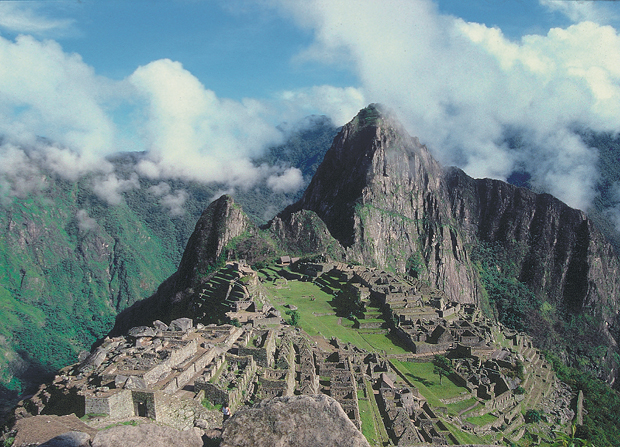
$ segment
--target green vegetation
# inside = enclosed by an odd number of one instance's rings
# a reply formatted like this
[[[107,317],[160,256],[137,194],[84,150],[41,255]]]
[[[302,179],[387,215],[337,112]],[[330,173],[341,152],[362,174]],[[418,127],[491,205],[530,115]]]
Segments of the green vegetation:
[[[120,422],[113,424],[111,424],[103,428],[103,430],[105,430],[118,426],[135,426],[139,425],[139,422],[135,420],[129,420],[131,421],[126,421]]]
[[[449,376],[453,369],[451,361],[443,355],[434,355],[433,366],[434,364],[433,372],[439,376],[440,380],[440,386],[442,383],[442,376]]]
[[[141,178],[134,189],[124,192],[119,204],[111,205],[93,193],[94,177],[87,176],[74,183],[42,169],[40,188],[26,197],[15,198],[3,193],[0,208],[0,225],[4,230],[0,238],[0,310],[3,320],[0,333],[0,405],[14,403],[25,388],[37,385],[58,369],[75,362],[79,351],[90,348],[95,341],[110,331],[117,313],[137,301],[150,296],[163,281],[175,271],[198,218],[223,185],[169,179],[163,182]],[[301,168],[306,180],[314,174],[338,129],[325,117],[316,117],[304,126],[288,130],[286,143],[272,149],[256,163],[271,165],[293,165]],[[298,198],[301,193],[275,193],[265,185],[247,190],[239,190],[235,198],[249,216],[262,224],[277,211]],[[110,159],[119,178],[130,178],[140,154],[124,153]],[[172,210],[166,206],[157,190],[186,194],[182,210]]]
[[[572,425],[571,428],[570,433],[566,433],[561,431],[556,431],[556,437],[553,443],[552,442],[552,447],[594,447],[594,445],[591,441],[577,437],[577,429],[576,425]]]
[[[395,344],[391,336],[384,333],[363,333],[355,329],[353,321],[336,315],[336,309],[333,303],[334,296],[326,292],[316,285],[310,282],[288,281],[286,286],[278,286],[271,284],[267,284],[267,289],[272,296],[271,300],[277,309],[286,314],[286,304],[294,305],[298,308],[299,316],[298,325],[311,336],[321,335],[329,340],[332,336],[343,342],[349,342],[363,349],[370,351],[385,352],[389,354],[403,354],[409,352],[400,345]]]
[[[525,414],[525,419],[526,423],[536,423],[540,422],[543,418],[543,413],[538,410],[534,409],[528,409]]]
[[[471,398],[451,404],[446,405],[449,414],[458,415],[468,409],[477,405],[479,401],[475,397],[471,397]]]
[[[465,431],[461,430],[453,425],[449,423],[444,421],[444,424],[448,430],[455,438],[459,444],[486,444],[485,440]]]
[[[574,391],[582,390],[584,395],[584,425],[577,427],[578,437],[590,441],[598,447],[614,447],[620,445],[620,394],[605,383],[589,374],[575,368],[566,366],[558,357],[550,353],[546,353],[547,359],[552,365],[559,379],[571,386]]]
[[[420,252],[414,252],[407,260],[405,268],[407,273],[413,277],[418,278],[423,272],[426,268],[423,258]]]
[[[541,303],[525,284],[518,280],[519,272],[513,256],[520,247],[506,247],[498,243],[481,242],[473,249],[472,258],[479,271],[484,289],[484,295],[493,310],[496,319],[506,326],[515,330],[529,332],[531,323],[528,317],[532,316],[539,308]]]
[[[220,404],[214,405],[209,399],[205,398],[204,397],[201,401],[201,405],[207,409],[210,410],[214,410],[221,411],[222,407],[222,405]]]
[[[438,407],[445,406],[439,399],[448,399],[456,397],[468,392],[466,388],[457,385],[450,380],[440,384],[437,380],[437,375],[434,371],[436,366],[431,362],[426,362],[420,363],[414,362],[394,361],[390,362],[406,379],[412,383],[428,401],[433,406]]]
[[[287,309],[286,314],[290,316],[289,324],[293,326],[298,326],[300,321],[300,314],[298,310],[288,310]]]
[[[389,438],[375,399],[373,391],[370,382],[364,380],[364,389],[360,390],[365,398],[360,398],[359,403],[360,416],[362,423],[362,432],[368,441],[373,446],[383,446],[389,444]]]

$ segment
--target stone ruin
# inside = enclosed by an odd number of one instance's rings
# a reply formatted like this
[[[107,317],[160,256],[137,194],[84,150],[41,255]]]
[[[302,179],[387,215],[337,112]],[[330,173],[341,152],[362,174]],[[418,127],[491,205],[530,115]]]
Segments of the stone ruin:
[[[333,338],[323,349],[298,329],[286,325],[262,326],[255,319],[242,326],[194,324],[190,318],[180,318],[167,324],[156,320],[151,327],[131,328],[125,337],[108,338],[79,364],[66,368],[53,384],[67,394],[76,393],[80,401],[76,413],[106,415],[112,419],[142,416],[183,430],[196,425],[207,429],[221,426],[222,414],[215,406],[226,405],[234,409],[266,399],[325,393],[335,399],[355,426],[361,428],[359,397],[373,388],[390,441],[396,445],[414,445],[456,443],[437,414],[411,383],[400,378],[388,355],[368,352]],[[449,379],[469,392],[457,401],[474,397],[481,405],[471,415],[491,413],[499,417],[486,427],[474,427],[457,419],[457,424],[478,434],[485,434],[503,424],[514,432],[511,439],[519,439],[523,404],[536,405],[544,396],[561,403],[548,409],[562,424],[573,416],[566,402],[566,391],[557,385],[540,354],[526,335],[504,331],[505,338],[513,347],[498,350],[494,346],[490,322],[472,305],[447,302],[443,295],[414,280],[404,280],[388,273],[334,263],[330,267],[328,281],[349,281],[343,286],[358,290],[361,298],[381,303],[384,316],[393,321],[392,331],[411,349],[413,358],[429,359],[437,351],[450,357],[455,368]],[[513,372],[518,361],[535,370],[536,380],[546,385],[525,398],[513,392],[521,384],[528,389],[537,390],[535,383],[516,379]],[[272,307],[264,304],[259,314],[262,319],[283,321]],[[237,264],[235,272],[245,267]]]

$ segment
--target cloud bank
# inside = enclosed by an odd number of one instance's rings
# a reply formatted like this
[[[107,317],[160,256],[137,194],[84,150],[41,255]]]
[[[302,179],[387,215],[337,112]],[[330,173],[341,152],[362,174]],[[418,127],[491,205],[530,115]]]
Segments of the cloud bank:
[[[528,35],[517,41],[510,41],[499,29],[441,14],[432,2],[349,0],[334,2],[323,0],[300,2],[283,0],[276,2],[277,7],[294,18],[299,25],[313,31],[315,41],[298,57],[327,63],[345,63],[353,67],[361,82],[360,90],[368,102],[380,102],[392,109],[403,121],[410,133],[420,137],[443,163],[457,165],[473,176],[506,179],[515,169],[530,172],[535,187],[552,193],[573,206],[586,209],[592,201],[598,176],[596,151],[586,146],[575,133],[576,129],[587,127],[597,131],[615,131],[620,128],[620,39],[615,29],[592,22],[581,22],[564,29],[554,28],[545,35]],[[564,12],[577,19],[597,16],[592,8],[577,5]],[[519,135],[520,145],[511,145],[506,142],[510,135]]]
[[[289,192],[304,186],[300,172],[293,168],[257,166],[252,162],[268,145],[281,143],[283,134],[274,127],[281,121],[294,121],[309,113],[326,113],[337,124],[344,124],[369,102],[381,102],[397,114],[410,133],[419,137],[442,163],[459,166],[472,176],[506,179],[515,171],[528,172],[534,187],[552,193],[572,206],[587,209],[596,193],[598,154],[577,135],[580,129],[615,132],[620,128],[620,38],[614,28],[603,23],[610,18],[607,6],[586,2],[559,2],[540,0],[547,8],[562,13],[576,23],[565,28],[553,28],[543,35],[528,35],[510,41],[501,30],[440,13],[430,0],[343,0],[336,2],[325,0],[272,0],[260,4],[277,10],[311,33],[313,42],[297,54],[292,63],[316,63],[348,68],[356,74],[360,85],[344,87],[322,85],[275,92],[272,98],[233,100],[219,97],[178,62],[163,58],[139,67],[125,79],[118,82],[98,75],[78,54],[69,54],[56,42],[23,35],[11,40],[0,37],[0,196],[4,202],[45,187],[35,166],[42,166],[72,180],[94,171],[93,191],[110,204],[120,203],[124,191],[139,187],[138,176],[164,181],[173,178],[222,183],[222,190],[230,191],[262,182],[276,192]],[[45,18],[36,7],[6,2],[0,3],[0,29],[38,35],[70,29],[75,24],[70,20]],[[137,129],[134,139],[148,154],[135,166],[135,175],[120,175],[104,157],[126,149],[125,129]],[[185,197],[180,191],[153,192],[171,213],[181,213]]]

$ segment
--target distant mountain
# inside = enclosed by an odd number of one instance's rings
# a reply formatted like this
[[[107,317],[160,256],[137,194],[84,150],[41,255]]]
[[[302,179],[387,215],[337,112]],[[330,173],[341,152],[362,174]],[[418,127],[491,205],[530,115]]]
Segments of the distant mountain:
[[[613,384],[618,370],[620,264],[612,246],[587,216],[547,194],[540,194],[499,181],[471,178],[457,168],[442,168],[418,140],[409,136],[396,120],[377,106],[372,105],[362,111],[339,132],[301,199],[287,208],[261,229],[252,225],[236,203],[226,197],[211,205],[199,220],[179,270],[164,283],[156,295],[124,312],[118,319],[115,331],[122,332],[132,325],[147,323],[156,315],[148,310],[160,309],[163,320],[181,314],[195,317],[192,304],[218,263],[228,259],[242,258],[253,264],[284,254],[305,256],[320,255],[343,261],[364,264],[415,276],[442,290],[454,301],[476,303],[506,326],[531,333],[539,346],[555,351],[570,363],[591,371]],[[214,302],[212,312],[199,315],[202,322],[221,321],[224,317]]]
[[[540,346],[558,350],[574,363],[591,370],[611,382],[617,374],[616,352],[620,335],[618,312],[620,308],[620,264],[612,246],[587,216],[547,194],[540,194],[499,181],[471,178],[457,168],[442,168],[418,140],[409,136],[395,119],[375,106],[369,106],[342,129],[300,201],[286,209],[278,218],[285,222],[301,210],[314,211],[345,250],[347,260],[413,274],[432,283],[458,302],[478,302],[505,324],[531,333]]]
[[[0,206],[0,303],[3,321],[0,327],[0,401],[9,405],[28,387],[38,384],[57,369],[75,361],[78,352],[88,348],[112,328],[116,314],[128,306],[151,295],[160,283],[173,273],[180,262],[186,244],[202,211],[225,186],[166,179],[166,191],[173,194],[181,190],[186,198],[181,209],[173,213],[161,203],[161,194],[153,190],[161,182],[140,178],[138,187],[124,193],[121,204],[111,206],[93,193],[92,177],[87,176],[76,182],[67,181],[37,165],[42,192],[14,198]],[[271,149],[254,163],[298,167],[309,181],[338,129],[325,117],[312,117],[300,126],[287,129],[287,142]],[[301,193],[275,193],[263,184],[251,189],[237,191],[236,198],[258,225],[264,223],[280,209],[298,199]],[[121,153],[109,158],[119,178],[129,178],[134,171],[134,165],[145,155],[140,153]]]

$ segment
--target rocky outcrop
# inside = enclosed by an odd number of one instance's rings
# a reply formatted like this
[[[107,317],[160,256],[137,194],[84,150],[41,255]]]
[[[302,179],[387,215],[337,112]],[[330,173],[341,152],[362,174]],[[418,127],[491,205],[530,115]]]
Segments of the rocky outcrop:
[[[244,408],[234,415],[224,426],[221,447],[269,447],[274,446],[291,447],[322,446],[345,447],[364,447],[369,446],[368,442],[347,416],[336,400],[324,395],[304,395],[298,396],[273,398],[250,408]]]
[[[14,428],[16,433],[14,439],[13,446],[18,447],[36,445],[53,442],[50,440],[54,439],[54,444],[47,445],[58,445],[61,441],[68,445],[71,441],[76,445],[81,445],[75,443],[83,441],[87,442],[96,434],[96,430],[86,424],[77,418],[74,414],[64,416],[48,415],[42,415],[24,418],[17,421]]]
[[[587,315],[589,339],[617,350],[620,334],[620,300],[620,264],[613,248],[583,212],[571,208],[548,194],[540,194],[496,180],[471,178],[457,168],[442,168],[418,139],[410,137],[396,119],[372,104],[341,129],[300,201],[288,207],[272,222],[273,226],[290,227],[299,213],[312,211],[322,219],[331,234],[343,248],[346,260],[412,274],[429,282],[446,293],[453,301],[481,303],[484,291],[481,285],[480,272],[472,260],[472,253],[480,243],[499,244],[517,271],[516,278],[535,294],[540,303],[547,302],[559,315],[545,321],[536,315],[540,340],[553,330],[554,318],[569,321],[576,315]],[[603,333],[604,341],[594,339],[596,333]],[[588,348],[579,355],[591,355]]]
[[[156,447],[167,447],[171,446],[182,447],[202,447],[203,443],[201,438],[196,430],[179,431],[173,428],[154,424],[142,424],[137,426],[133,426],[121,425],[98,432],[94,438],[92,443],[92,447],[114,447],[118,446],[129,447],[141,447],[145,446]]]
[[[233,239],[245,234],[256,230],[255,226],[246,215],[240,206],[236,204],[230,196],[223,195],[208,206],[201,216],[197,223],[194,231],[188,242],[179,267],[177,280],[179,284],[178,288],[190,287],[196,282],[201,280],[201,276],[206,276],[211,271],[213,266],[225,255],[225,248]]]
[[[211,274],[224,265],[229,255],[234,258],[234,241],[254,239],[258,229],[250,220],[237,203],[228,195],[224,195],[211,203],[201,215],[188,242],[177,271],[162,283],[155,294],[123,311],[117,317],[111,334],[121,334],[138,325],[150,325],[152,321],[159,319],[167,321],[191,315],[192,300],[200,290],[201,285],[209,279]],[[214,308],[212,318],[216,321],[224,319],[222,309]],[[258,245],[250,243],[250,246]]]
[[[485,179],[472,179],[460,170],[451,167],[444,175],[444,183],[448,192],[453,216],[465,234],[470,245],[481,241],[501,244],[509,250],[512,262],[517,266],[520,281],[528,285],[541,301],[549,303],[564,315],[573,316],[585,313],[594,318],[594,325],[589,331],[597,333],[595,342],[617,349],[620,332],[620,322],[618,316],[620,309],[620,264],[612,246],[582,211],[571,208],[559,200],[547,194],[540,194],[495,180]],[[547,334],[532,334],[542,340]],[[613,382],[613,374],[606,379]]]
[[[307,210],[302,210],[292,213],[285,221],[278,217],[274,218],[270,224],[269,228],[276,239],[280,241],[283,247],[290,253],[302,254],[323,253],[327,253],[334,259],[345,259],[345,252],[343,248],[339,243],[331,234],[325,223],[319,218],[315,212]]]
[[[496,180],[471,178],[456,168],[443,169],[417,139],[410,137],[395,119],[372,104],[341,130],[301,200],[281,213],[273,225],[285,226],[304,210],[312,210],[324,221],[330,232],[345,249],[347,259],[405,272],[416,264],[416,273],[442,289],[453,299],[460,302],[477,301],[479,294],[478,276],[470,261],[470,248],[479,241],[506,242],[527,246],[518,260],[521,272],[520,279],[539,295],[546,296],[575,312],[599,302],[618,310],[613,302],[620,291],[618,276],[620,265],[610,245],[583,212],[576,210],[547,194],[540,194]]]
[[[284,211],[279,217],[285,221],[301,210],[312,210],[323,220],[331,233],[345,249],[347,259],[384,268],[393,268],[402,272],[409,270],[416,264],[416,274],[444,290],[452,299],[462,302],[477,302],[479,293],[477,275],[470,262],[463,231],[452,216],[447,192],[443,185],[443,170],[417,138],[411,138],[395,119],[381,111],[379,106],[371,105],[359,113],[337,136],[301,200]]]

